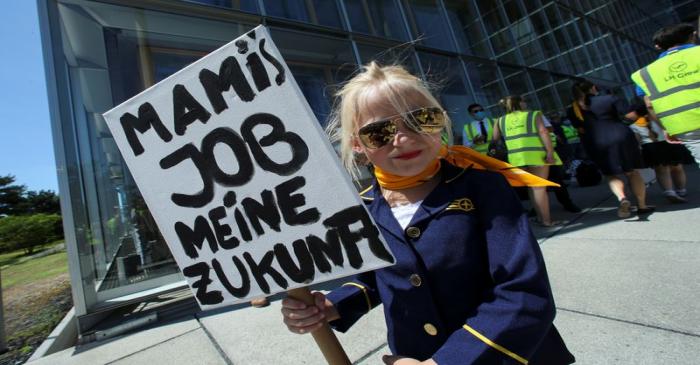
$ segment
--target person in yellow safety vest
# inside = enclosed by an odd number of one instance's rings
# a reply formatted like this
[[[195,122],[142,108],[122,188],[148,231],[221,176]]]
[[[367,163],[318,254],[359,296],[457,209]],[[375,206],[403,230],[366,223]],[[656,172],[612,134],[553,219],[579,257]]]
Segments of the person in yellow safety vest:
[[[465,123],[463,130],[462,137],[463,144],[483,154],[487,154],[488,150],[488,145],[492,138],[494,121],[490,118],[486,116],[484,108],[479,104],[475,103],[468,106],[468,111],[473,120],[472,122]]]
[[[562,124],[561,128],[564,134],[564,136],[568,144],[573,144],[580,143],[580,139],[577,131],[574,127],[569,124]]]
[[[541,111],[527,111],[527,105],[521,96],[513,95],[500,100],[507,114],[501,117],[494,126],[493,140],[504,138],[508,152],[508,160],[510,164],[521,168],[537,176],[547,179],[549,172],[549,165],[562,165],[561,161],[553,148],[548,131],[544,124]],[[537,223],[547,227],[559,224],[551,219],[547,191],[545,187],[535,187],[528,190],[529,195],[537,214]]]
[[[633,73],[631,77],[637,87],[637,95],[644,96],[649,113],[651,119],[660,121],[664,128],[669,142],[674,143],[684,142],[690,150],[696,161],[700,163],[700,48],[693,44],[697,37],[697,32],[693,26],[688,24],[679,24],[660,29],[653,35],[653,41],[657,49],[663,50],[656,61]]]

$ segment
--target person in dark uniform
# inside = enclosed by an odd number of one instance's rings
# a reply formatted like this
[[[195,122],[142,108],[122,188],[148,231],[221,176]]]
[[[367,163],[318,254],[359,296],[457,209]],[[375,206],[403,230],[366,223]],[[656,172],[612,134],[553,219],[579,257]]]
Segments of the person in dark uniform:
[[[626,101],[613,95],[600,95],[596,86],[589,81],[581,81],[574,84],[573,91],[574,102],[569,110],[572,123],[581,133],[581,138],[588,156],[607,178],[610,189],[619,201],[618,218],[628,218],[631,214],[631,202],[627,198],[625,192],[625,185],[620,176],[625,175],[638,204],[637,214],[647,214],[653,212],[653,207],[646,205],[646,186],[638,170],[644,167],[639,145],[629,125],[634,119],[626,121],[627,115],[631,119],[635,113]]]
[[[450,128],[448,116],[420,79],[398,66],[381,67],[373,62],[346,84],[340,92],[341,101],[329,130],[339,131],[342,159],[351,174],[356,170],[353,152],[364,154],[374,167],[375,182],[361,196],[396,258],[395,266],[359,274],[326,296],[319,292],[314,293],[316,304],[311,306],[290,298],[283,299],[282,312],[285,323],[293,333],[309,333],[320,327],[325,320],[337,331],[346,331],[361,317],[379,304],[383,304],[388,333],[388,345],[394,355],[384,357],[385,364],[549,364],[571,364],[574,360],[552,323],[555,315],[555,306],[543,258],[519,201],[504,176],[498,173],[475,168],[470,164],[453,165],[451,157],[469,148],[460,146],[444,147],[440,139],[441,129]]]

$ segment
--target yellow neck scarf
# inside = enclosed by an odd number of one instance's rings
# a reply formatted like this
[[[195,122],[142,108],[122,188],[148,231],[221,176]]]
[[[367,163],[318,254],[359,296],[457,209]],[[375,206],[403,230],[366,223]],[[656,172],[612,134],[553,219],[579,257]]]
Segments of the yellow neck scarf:
[[[649,125],[649,123],[646,117],[641,117],[637,119],[634,124],[641,127],[648,127]]]
[[[581,121],[585,120],[584,119],[580,106],[577,101],[572,102],[572,106],[575,116]]]
[[[465,146],[448,146],[443,145],[440,150],[438,157],[423,171],[417,175],[408,177],[395,175],[385,172],[375,165],[374,172],[375,176],[379,185],[383,188],[391,190],[398,190],[410,188],[418,186],[428,181],[438,173],[440,168],[440,160],[443,159],[452,164],[464,168],[473,168],[497,172],[505,176],[511,186],[527,186],[536,187],[553,186],[558,187],[559,185],[538,177],[510,164],[477,152]]]

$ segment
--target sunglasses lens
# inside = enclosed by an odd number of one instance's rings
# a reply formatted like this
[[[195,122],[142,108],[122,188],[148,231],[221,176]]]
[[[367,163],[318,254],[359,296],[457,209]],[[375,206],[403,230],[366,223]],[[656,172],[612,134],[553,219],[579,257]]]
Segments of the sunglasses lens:
[[[378,148],[390,143],[396,134],[397,130],[396,124],[390,121],[382,121],[369,124],[359,129],[358,135],[363,145],[369,148]]]
[[[439,108],[424,108],[411,112],[405,120],[406,124],[414,130],[420,133],[432,134],[440,132],[446,126],[446,117],[444,111]]]

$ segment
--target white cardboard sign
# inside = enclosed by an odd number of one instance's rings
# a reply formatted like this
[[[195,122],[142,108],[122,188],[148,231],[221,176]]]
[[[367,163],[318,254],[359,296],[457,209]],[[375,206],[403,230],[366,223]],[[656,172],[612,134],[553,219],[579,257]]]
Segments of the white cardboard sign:
[[[258,27],[104,114],[108,126],[160,230],[202,309],[210,309],[282,291],[392,265],[394,258],[364,206],[290,72],[272,41],[266,27]]]

